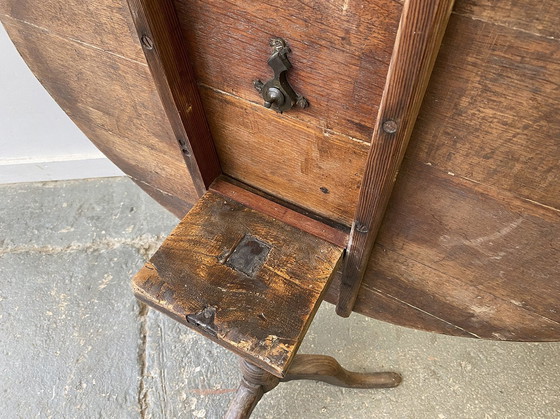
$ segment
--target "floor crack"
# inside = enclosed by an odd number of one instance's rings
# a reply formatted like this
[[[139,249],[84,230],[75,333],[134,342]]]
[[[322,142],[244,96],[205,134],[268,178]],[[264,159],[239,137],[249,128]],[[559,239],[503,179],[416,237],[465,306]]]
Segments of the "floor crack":
[[[148,394],[148,389],[146,385],[147,373],[148,368],[147,361],[147,340],[148,336],[147,317],[149,308],[144,302],[137,301],[139,310],[138,313],[140,328],[139,326],[140,338],[138,348],[138,366],[140,378],[138,386],[138,404],[140,412],[140,417],[143,419],[147,418],[147,410],[149,405]]]
[[[0,256],[7,254],[35,253],[48,254],[55,254],[63,252],[76,252],[85,251],[89,252],[96,251],[103,251],[115,249],[121,246],[128,246],[139,250],[142,255],[151,255],[157,249],[164,239],[163,235],[153,235],[145,234],[131,239],[125,238],[111,238],[97,239],[87,243],[71,243],[65,246],[56,246],[46,245],[42,246],[32,245],[18,245],[4,248],[0,248]]]

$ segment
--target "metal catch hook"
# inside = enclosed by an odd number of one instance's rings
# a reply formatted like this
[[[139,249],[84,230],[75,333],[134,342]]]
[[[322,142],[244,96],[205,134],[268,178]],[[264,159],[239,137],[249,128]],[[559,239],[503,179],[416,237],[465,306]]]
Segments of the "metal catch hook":
[[[268,60],[268,65],[274,70],[274,78],[265,83],[259,80],[254,80],[254,86],[257,91],[261,93],[266,108],[271,108],[281,113],[290,109],[296,105],[301,108],[305,108],[309,106],[308,101],[301,95],[296,93],[291,86],[287,79],[287,72],[292,66],[287,56],[292,51],[283,38],[274,38],[269,42],[274,52]]]

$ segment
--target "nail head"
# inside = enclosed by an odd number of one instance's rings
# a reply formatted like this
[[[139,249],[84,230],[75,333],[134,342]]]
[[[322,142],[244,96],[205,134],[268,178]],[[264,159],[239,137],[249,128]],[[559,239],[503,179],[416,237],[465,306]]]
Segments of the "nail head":
[[[141,42],[144,47],[149,50],[153,49],[153,43],[152,39],[148,36],[147,35],[143,35],[141,38]]]
[[[393,120],[387,120],[382,124],[383,131],[389,134],[394,134],[397,130],[398,126],[396,122]]]

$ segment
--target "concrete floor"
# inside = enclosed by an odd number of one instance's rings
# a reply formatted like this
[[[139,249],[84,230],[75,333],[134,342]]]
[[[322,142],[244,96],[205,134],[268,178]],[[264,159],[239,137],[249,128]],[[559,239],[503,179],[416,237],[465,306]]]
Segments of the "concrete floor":
[[[135,301],[129,287],[129,280],[177,221],[125,178],[95,180],[8,185],[0,186],[0,418],[219,418],[225,410],[239,379],[235,357],[220,347]],[[394,370],[403,373],[404,381],[400,388],[385,390],[348,390],[313,382],[286,382],[264,397],[252,417],[263,418],[560,418],[560,344],[489,342],[443,336],[401,328],[356,315],[348,319],[337,318],[331,305],[323,304],[301,348],[302,353],[334,354],[345,367],[359,371]]]

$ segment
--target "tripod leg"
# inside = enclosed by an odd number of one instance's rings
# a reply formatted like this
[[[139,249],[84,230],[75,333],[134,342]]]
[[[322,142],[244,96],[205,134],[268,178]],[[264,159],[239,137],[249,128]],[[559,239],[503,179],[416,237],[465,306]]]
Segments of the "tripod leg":
[[[333,357],[322,355],[296,355],[289,368],[286,377],[281,380],[282,382],[301,379],[322,381],[332,385],[350,388],[359,388],[363,389],[396,387],[401,383],[402,378],[398,373],[391,372],[361,373],[346,371]]]

